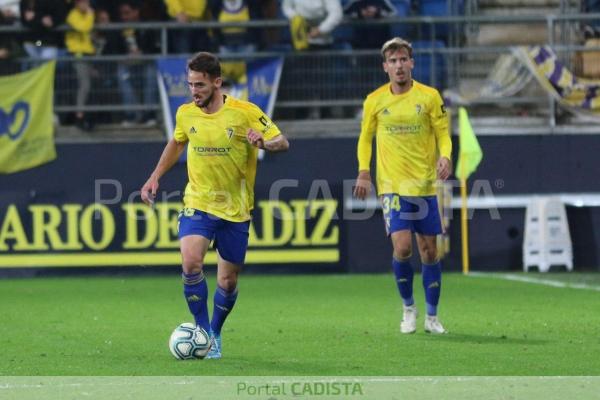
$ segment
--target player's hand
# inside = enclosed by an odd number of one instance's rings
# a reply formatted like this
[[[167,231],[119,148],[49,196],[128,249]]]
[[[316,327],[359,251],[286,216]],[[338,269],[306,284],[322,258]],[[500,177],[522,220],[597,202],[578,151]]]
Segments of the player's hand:
[[[321,36],[321,32],[318,27],[311,27],[308,32],[308,36],[311,38],[315,38]]]
[[[252,129],[249,129],[247,133],[247,139],[250,144],[260,149],[264,149],[264,139],[262,135]]]
[[[353,191],[354,196],[362,200],[366,199],[366,198],[370,193],[372,184],[371,183],[371,177],[369,171],[360,171],[355,184],[354,193]]]
[[[448,179],[451,173],[452,169],[451,161],[448,158],[444,157],[440,157],[437,163],[437,175],[439,179],[444,180]]]
[[[143,202],[149,206],[153,206],[159,186],[158,179],[152,177],[151,176],[141,189],[141,197]]]

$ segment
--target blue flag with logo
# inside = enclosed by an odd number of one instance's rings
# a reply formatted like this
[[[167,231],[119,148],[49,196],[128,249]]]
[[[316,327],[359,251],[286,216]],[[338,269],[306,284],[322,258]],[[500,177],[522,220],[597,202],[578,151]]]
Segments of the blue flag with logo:
[[[53,107],[53,97],[55,62],[51,61],[41,66],[25,72],[0,78],[0,134],[0,173],[6,174],[20,171],[35,167],[55,159],[56,155],[54,140]]]

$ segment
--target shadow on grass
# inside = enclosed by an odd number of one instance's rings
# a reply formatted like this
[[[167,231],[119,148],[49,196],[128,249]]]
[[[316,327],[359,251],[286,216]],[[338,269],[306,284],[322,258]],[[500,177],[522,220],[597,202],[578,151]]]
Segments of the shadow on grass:
[[[544,345],[551,342],[547,340],[531,339],[524,337],[512,337],[505,335],[491,336],[493,335],[478,335],[455,333],[450,332],[450,333],[443,335],[433,335],[429,334],[421,335],[421,339],[426,340],[445,341],[449,342],[479,344],[486,345],[502,344],[525,345]]]

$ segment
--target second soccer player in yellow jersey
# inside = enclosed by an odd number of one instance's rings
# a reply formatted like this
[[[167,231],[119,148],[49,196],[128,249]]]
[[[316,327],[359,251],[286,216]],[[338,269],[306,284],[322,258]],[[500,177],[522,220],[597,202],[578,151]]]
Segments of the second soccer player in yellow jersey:
[[[184,196],[184,208],[179,217],[179,233],[183,272],[184,296],[198,328],[207,331],[211,338],[211,348],[206,358],[221,358],[221,330],[224,322],[236,302],[238,274],[244,262],[248,241],[249,227],[254,200],[254,185],[256,173],[258,148],[273,152],[286,151],[290,145],[277,127],[256,105],[224,95],[221,90],[222,81],[220,61],[212,54],[203,52],[198,54],[188,62],[188,83],[194,102],[182,105],[177,111],[174,137],[166,146],[156,168],[141,190],[142,200],[148,204],[153,203],[159,186],[159,180],[177,161],[187,145],[188,182]],[[203,271],[204,258],[213,239],[218,254],[217,287],[215,291],[213,314],[209,322],[207,304],[208,290]]]
[[[437,256],[436,245],[436,235],[441,233],[442,229],[436,196],[436,181],[448,179],[451,171],[451,142],[448,129],[448,120],[442,99],[437,90],[411,79],[414,63],[411,44],[400,38],[393,38],[382,46],[383,68],[391,81],[372,92],[364,102],[364,114],[358,146],[359,173],[354,192],[356,197],[363,199],[368,195],[371,188],[370,168],[373,138],[376,138],[377,160],[377,192],[382,204],[386,230],[392,241],[394,251],[392,264],[399,291],[403,301],[403,319],[400,325],[401,333],[412,333],[416,331],[417,310],[413,296],[413,269],[410,263],[412,252],[412,232],[416,234],[422,265],[422,274],[427,310],[425,321],[425,331],[432,333],[446,333],[437,316],[437,310],[441,285],[441,264]]]

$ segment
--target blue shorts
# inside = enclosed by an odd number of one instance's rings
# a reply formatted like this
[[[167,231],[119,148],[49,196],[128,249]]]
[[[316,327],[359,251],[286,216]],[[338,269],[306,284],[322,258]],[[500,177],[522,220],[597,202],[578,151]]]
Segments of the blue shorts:
[[[216,248],[220,256],[225,260],[235,264],[242,264],[244,263],[248,242],[250,221],[240,222],[234,222],[228,221],[213,215],[199,210],[189,208],[185,208],[179,213],[178,234],[179,239],[189,235],[200,235],[205,237],[213,242],[213,248]]]
[[[442,233],[442,228],[437,199],[437,196],[400,196],[396,194],[383,194],[381,198],[384,219],[386,230],[388,236],[397,231],[405,230],[409,230],[423,235],[434,236]]]

